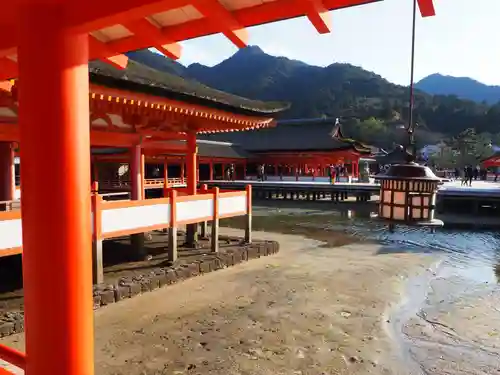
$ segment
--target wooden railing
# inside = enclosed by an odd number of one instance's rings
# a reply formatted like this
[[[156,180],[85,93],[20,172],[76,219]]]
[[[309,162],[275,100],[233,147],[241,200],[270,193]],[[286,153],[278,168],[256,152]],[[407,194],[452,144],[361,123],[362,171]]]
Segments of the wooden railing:
[[[131,189],[131,181],[126,180],[113,179],[115,180],[100,180],[99,185],[101,189],[110,190]],[[153,188],[164,188],[164,179],[144,179],[144,189]],[[176,187],[185,186],[184,179],[180,178],[168,178],[168,187]]]
[[[216,220],[223,218],[251,214],[251,186],[249,185],[246,191],[232,191],[220,193],[217,187],[209,190],[205,187],[198,191],[198,195],[182,195],[175,189],[168,190],[169,197],[163,198],[130,201],[125,193],[99,195],[93,194],[93,232],[96,240],[101,240],[126,235],[145,232],[157,229],[171,228],[183,225]],[[18,254],[22,252],[22,223],[20,210],[0,212],[0,257]]]

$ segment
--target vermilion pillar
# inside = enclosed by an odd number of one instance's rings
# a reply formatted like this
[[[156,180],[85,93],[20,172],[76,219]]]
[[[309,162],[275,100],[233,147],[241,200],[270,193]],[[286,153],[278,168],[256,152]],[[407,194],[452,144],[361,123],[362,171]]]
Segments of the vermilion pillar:
[[[168,162],[165,160],[163,164],[163,168],[164,174],[163,172],[164,186],[164,193],[165,191],[164,197],[167,197],[166,192],[168,188]]]
[[[141,145],[137,145],[130,149],[130,167],[129,169],[131,185],[131,200],[139,200],[143,199],[143,178],[142,174],[143,170],[142,163],[143,162],[142,155]]]
[[[0,201],[11,201],[15,199],[15,174],[14,155],[14,151],[10,142],[0,142]],[[6,209],[7,205],[0,204],[0,210]]]
[[[214,177],[214,166],[213,161],[210,161],[209,164],[209,180],[212,181],[213,181]]]
[[[130,149],[130,166],[129,170],[131,185],[131,200],[139,200],[144,199],[144,179],[143,175],[144,171],[144,159],[142,153],[141,145],[136,145]],[[144,234],[141,233],[130,235],[132,250],[130,257],[133,259],[141,260],[145,258],[146,254],[144,246]]]
[[[94,373],[94,340],[92,282],[92,254],[90,182],[89,101],[88,52],[88,36],[70,33],[62,27],[67,16],[63,6],[68,2],[22,2],[19,11],[18,61],[19,65],[19,112],[22,194],[23,262],[27,375],[63,374],[68,375],[90,375]],[[47,289],[48,285],[56,286],[56,292]]]
[[[187,192],[190,195],[196,195],[197,191],[197,152],[196,137],[196,133],[188,133],[187,138],[187,145],[186,164],[187,174],[186,178]],[[198,224],[191,224],[186,226],[186,246],[195,246],[197,241],[197,230]]]

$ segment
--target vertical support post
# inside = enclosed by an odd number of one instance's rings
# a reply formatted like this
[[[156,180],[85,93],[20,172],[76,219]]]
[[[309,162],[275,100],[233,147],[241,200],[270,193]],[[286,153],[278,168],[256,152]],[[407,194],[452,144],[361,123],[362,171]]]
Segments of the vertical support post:
[[[188,195],[196,195],[197,191],[197,156],[196,133],[192,132],[187,134],[187,153],[186,157],[187,177],[187,191]],[[186,246],[191,247],[196,247],[198,238],[197,239],[198,222],[193,224],[188,224],[186,227]]]
[[[139,200],[143,199],[144,190],[143,187],[143,161],[141,145],[137,145],[131,148],[130,168],[131,190],[131,200]],[[145,242],[144,233],[138,233],[130,236],[132,250],[130,256],[133,259],[140,260],[144,259],[146,255],[145,248]]]
[[[252,185],[248,184],[250,185],[246,185],[246,211],[245,232],[245,243],[251,243],[252,239]]]
[[[98,182],[99,180],[98,168],[97,164],[97,160],[94,158],[92,158],[91,165],[92,181],[90,182]]]
[[[297,164],[295,167],[295,180],[298,181],[299,179],[299,167]]]
[[[200,180],[200,164],[198,156],[196,159],[196,183],[197,185]]]
[[[146,171],[145,156],[143,153],[141,148],[140,160],[140,164],[141,186],[141,199],[146,199],[146,185],[145,187]]]
[[[0,201],[11,201],[15,199],[15,175],[14,152],[13,146],[11,142],[0,142]],[[2,205],[0,207],[0,211],[8,210],[9,206],[8,204]]]
[[[142,170],[143,172],[142,163],[142,154],[141,145],[137,145],[131,148],[130,168],[131,190],[132,188],[131,200],[141,200],[142,198],[143,186],[142,188],[143,181]]]
[[[177,190],[170,190],[170,228],[168,232],[168,259],[173,262],[177,261],[178,256],[177,249],[177,219],[176,210]]]
[[[247,165],[246,161],[244,162],[243,163],[243,176],[242,176],[244,181],[246,181],[247,177]]]
[[[88,35],[78,34],[65,29],[66,2],[22,2],[19,11],[18,59],[20,80],[19,99],[19,118],[22,168],[21,172],[22,188],[23,263],[26,353],[27,357],[26,374],[37,375],[51,374],[94,375],[94,334],[92,288],[92,235],[91,231],[89,101],[88,52]],[[46,292],[46,285],[57,285],[57,293]],[[46,203],[47,196],[52,198],[50,208]]]
[[[168,184],[168,164],[166,160],[165,160],[163,164],[164,171],[163,175],[164,185],[163,192],[164,192],[163,196],[166,197],[167,197],[166,191],[167,192],[169,187]]]
[[[100,284],[104,282],[103,246],[103,242],[101,236],[101,216],[102,218],[101,203],[102,199],[98,193],[98,182],[94,181],[92,184],[92,195],[91,199],[92,203],[93,221],[93,238],[92,248],[93,260],[93,284]]]
[[[209,163],[209,180],[212,181],[214,180],[214,165],[212,159]]]
[[[214,186],[213,201],[213,217],[211,229],[211,252],[219,252],[219,188]]]
[[[181,183],[184,184],[185,182],[185,161],[183,160],[181,160],[180,169],[181,167]]]

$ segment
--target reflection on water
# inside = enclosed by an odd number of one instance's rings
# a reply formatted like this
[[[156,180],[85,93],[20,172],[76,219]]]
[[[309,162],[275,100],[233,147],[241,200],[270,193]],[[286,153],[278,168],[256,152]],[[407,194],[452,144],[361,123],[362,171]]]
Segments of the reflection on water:
[[[404,252],[435,253],[445,255],[445,260],[441,269],[443,277],[456,275],[476,283],[493,282],[500,282],[500,234],[494,232],[439,229],[433,233],[426,229],[401,226],[394,232],[390,232],[384,224],[372,218],[375,213],[374,207],[362,207],[356,210],[350,209],[326,210],[324,205],[319,206],[297,207],[292,204],[287,206],[262,206],[254,207],[254,221],[257,225],[262,223],[263,229],[276,230],[277,221],[283,229],[288,228],[295,232],[297,228],[319,229],[330,233],[345,233],[357,241],[374,241],[383,245],[379,253]]]

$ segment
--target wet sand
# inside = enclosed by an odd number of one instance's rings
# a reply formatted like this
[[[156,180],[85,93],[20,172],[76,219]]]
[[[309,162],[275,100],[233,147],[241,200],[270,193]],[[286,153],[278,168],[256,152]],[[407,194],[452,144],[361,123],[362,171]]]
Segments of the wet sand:
[[[402,332],[411,344],[402,349],[408,350],[410,361],[420,366],[422,374],[431,375],[447,375],[464,374],[485,375],[498,374],[500,366],[500,303],[500,291],[497,287],[489,285],[471,287],[463,291],[463,285],[452,278],[444,279],[438,277],[430,281],[430,287],[432,291],[428,297],[428,303],[418,310],[415,315],[404,324]],[[448,293],[442,293],[444,288]]]
[[[387,310],[399,303],[406,277],[424,270],[432,261],[432,257],[416,254],[389,254],[377,255],[379,245],[352,243],[338,248],[320,247],[318,241],[294,235],[274,234],[255,231],[254,237],[280,241],[280,253],[196,278],[102,308],[95,313],[96,373],[101,375],[210,374],[404,374],[403,367],[399,367],[399,353],[393,346],[387,332]],[[0,342],[23,350],[23,335],[13,335]],[[241,235],[241,231],[236,229],[222,229],[223,234]]]

